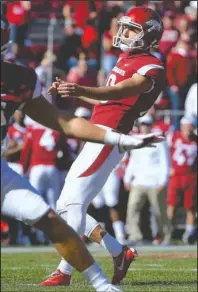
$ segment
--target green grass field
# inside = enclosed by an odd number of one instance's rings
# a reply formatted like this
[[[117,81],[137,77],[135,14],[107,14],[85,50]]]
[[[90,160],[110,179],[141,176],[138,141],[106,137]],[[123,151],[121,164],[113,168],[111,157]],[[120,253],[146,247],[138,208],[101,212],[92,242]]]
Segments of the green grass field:
[[[134,292],[139,291],[143,292],[156,291],[169,291],[173,292],[176,291],[180,292],[187,291],[197,291],[197,267],[196,252],[195,248],[193,250],[183,251],[182,249],[166,250],[161,249],[160,251],[155,249],[148,251],[142,249],[139,252],[139,256],[130,268],[129,272],[122,285],[123,291],[130,292],[128,291]],[[78,272],[74,271],[73,276],[73,282],[71,287],[40,287],[39,283],[56,268],[59,261],[59,256],[54,252],[38,252],[16,253],[5,253],[3,252],[1,256],[1,291],[52,291],[84,291],[82,292],[94,291],[86,282]],[[111,258],[107,254],[100,250],[92,253],[100,264],[110,279],[112,275],[112,265]]]

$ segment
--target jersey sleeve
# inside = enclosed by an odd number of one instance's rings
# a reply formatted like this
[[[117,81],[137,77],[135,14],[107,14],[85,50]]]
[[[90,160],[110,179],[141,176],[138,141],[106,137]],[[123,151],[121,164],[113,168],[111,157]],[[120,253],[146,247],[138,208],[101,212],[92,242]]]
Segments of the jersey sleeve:
[[[164,67],[160,65],[154,64],[149,64],[145,65],[141,67],[137,70],[137,73],[143,76],[150,77],[150,78],[154,78],[158,77],[159,74],[161,70],[164,70]]]
[[[151,81],[151,86],[145,93],[152,91],[155,85],[155,81],[156,79],[159,75],[162,70],[164,70],[164,67],[160,65],[154,64],[146,64],[148,65],[144,65],[137,70],[137,72],[138,74],[146,77],[150,79]]]

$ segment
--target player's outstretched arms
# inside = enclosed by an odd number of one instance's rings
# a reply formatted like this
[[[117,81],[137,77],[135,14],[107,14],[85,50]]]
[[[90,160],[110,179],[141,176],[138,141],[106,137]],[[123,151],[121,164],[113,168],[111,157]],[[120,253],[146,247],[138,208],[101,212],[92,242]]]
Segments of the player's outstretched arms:
[[[79,84],[64,82],[63,81],[56,83],[56,92],[63,97],[78,97],[82,96],[86,98],[97,100],[113,100],[125,98],[135,95],[143,93],[151,89],[153,84],[152,80],[144,76],[140,75],[136,73],[130,78],[123,81],[119,83],[114,86],[90,87],[80,86]]]
[[[64,81],[57,77],[56,76],[56,81],[52,83],[51,87],[48,90],[48,94],[59,94],[57,90],[57,89],[59,86],[59,84],[64,84]],[[76,96],[80,99],[90,104],[95,105],[100,103],[100,101],[95,99],[88,98],[83,96]]]

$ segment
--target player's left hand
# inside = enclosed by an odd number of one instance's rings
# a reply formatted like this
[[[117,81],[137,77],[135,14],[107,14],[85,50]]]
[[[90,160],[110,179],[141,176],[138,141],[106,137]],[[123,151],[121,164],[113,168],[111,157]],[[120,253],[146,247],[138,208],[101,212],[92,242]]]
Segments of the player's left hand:
[[[152,134],[142,135],[133,136],[121,134],[120,137],[119,148],[121,152],[128,151],[135,149],[139,149],[145,147],[156,147],[155,144],[156,143],[163,142],[165,139],[165,137],[151,133]]]
[[[71,83],[65,82],[64,83],[60,83],[58,87],[57,86],[57,91],[60,96],[63,97],[67,98],[68,97],[75,97],[82,96],[83,94],[82,87],[79,85],[75,83]]]

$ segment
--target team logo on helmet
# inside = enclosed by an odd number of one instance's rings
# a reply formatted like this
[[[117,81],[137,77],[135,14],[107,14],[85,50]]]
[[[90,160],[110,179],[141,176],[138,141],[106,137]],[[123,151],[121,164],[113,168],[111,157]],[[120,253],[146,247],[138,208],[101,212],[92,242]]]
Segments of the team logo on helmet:
[[[162,27],[160,23],[158,21],[154,20],[150,19],[152,20],[147,21],[146,24],[152,27],[151,28],[147,30],[149,31],[154,30],[161,31]]]

